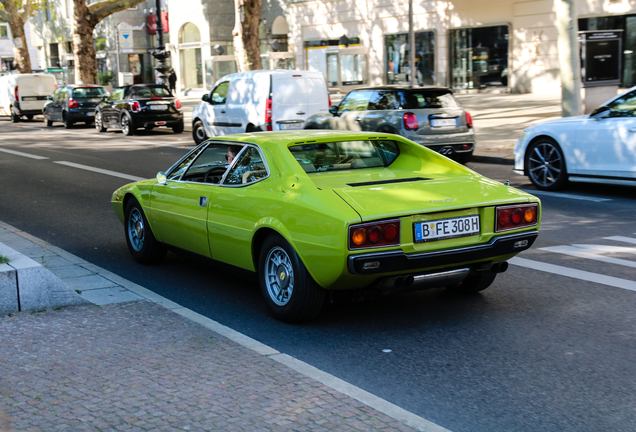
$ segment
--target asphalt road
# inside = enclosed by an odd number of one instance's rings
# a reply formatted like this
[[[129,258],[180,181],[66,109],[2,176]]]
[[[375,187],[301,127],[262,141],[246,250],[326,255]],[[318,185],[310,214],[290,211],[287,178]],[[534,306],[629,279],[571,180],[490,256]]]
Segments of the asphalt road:
[[[338,302],[328,305],[318,320],[306,325],[287,325],[270,318],[256,285],[206,262],[195,262],[171,253],[161,266],[137,265],[128,254],[122,226],[110,208],[111,193],[128,181],[117,174],[151,178],[160,170],[164,170],[193,146],[190,135],[158,130],[127,138],[118,132],[97,133],[93,128],[47,128],[35,121],[13,125],[3,118],[0,123],[0,219],[279,350],[311,364],[455,432],[496,431],[636,431],[636,250],[636,193],[629,187],[574,185],[562,194],[540,194],[544,207],[542,231],[534,247],[525,253],[482,294],[462,298],[437,289],[358,303]],[[468,164],[473,170],[530,191],[530,184],[505,165]]]

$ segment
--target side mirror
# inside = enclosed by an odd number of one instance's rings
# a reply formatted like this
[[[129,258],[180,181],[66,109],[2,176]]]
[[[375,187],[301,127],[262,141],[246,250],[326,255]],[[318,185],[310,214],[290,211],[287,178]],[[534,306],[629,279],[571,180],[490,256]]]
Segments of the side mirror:
[[[610,109],[609,107],[605,106],[601,106],[596,108],[590,113],[590,117],[597,117],[602,118],[609,113]]]
[[[209,102],[209,94],[204,94],[202,97],[202,101]]]
[[[338,112],[338,106],[332,106],[329,108],[329,112],[334,115],[336,115]]]
[[[167,177],[165,173],[164,172],[160,172],[156,174],[156,179],[159,185],[166,185],[167,183]]]

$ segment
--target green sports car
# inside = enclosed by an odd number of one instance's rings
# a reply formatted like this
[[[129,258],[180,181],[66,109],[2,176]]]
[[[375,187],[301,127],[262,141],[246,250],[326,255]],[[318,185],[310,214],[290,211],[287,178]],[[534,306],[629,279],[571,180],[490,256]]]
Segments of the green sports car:
[[[366,289],[381,294],[434,287],[446,287],[463,293],[485,290],[507,266],[507,260],[531,246],[537,237],[541,215],[538,198],[480,175],[451,160],[398,135],[362,132],[305,130],[296,132],[279,132],[230,135],[203,142],[157,178],[128,184],[113,192],[112,201],[115,212],[124,225],[127,244],[134,259],[143,264],[160,262],[168,248],[185,250],[257,274],[265,300],[276,318],[290,323],[308,320],[319,314],[328,290]]]

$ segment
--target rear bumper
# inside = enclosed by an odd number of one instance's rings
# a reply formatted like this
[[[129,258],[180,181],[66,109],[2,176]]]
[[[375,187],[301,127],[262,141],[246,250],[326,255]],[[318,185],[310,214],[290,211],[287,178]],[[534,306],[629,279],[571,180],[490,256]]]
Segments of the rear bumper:
[[[424,253],[406,254],[401,251],[392,251],[352,255],[348,256],[348,269],[351,274],[358,275],[366,275],[423,270],[439,267],[456,266],[464,263],[484,261],[500,256],[513,255],[530,248],[538,236],[538,230],[516,234],[495,236],[488,243],[456,249],[437,251]],[[366,263],[369,268],[364,268]]]
[[[90,121],[94,120],[95,116],[95,107],[91,107],[89,108],[72,108],[67,111],[68,118],[72,121]]]
[[[183,116],[184,118],[182,111],[177,113],[169,113],[157,114],[147,115],[149,114],[135,115],[133,113],[132,119],[135,127],[160,126],[173,126],[183,122]]]

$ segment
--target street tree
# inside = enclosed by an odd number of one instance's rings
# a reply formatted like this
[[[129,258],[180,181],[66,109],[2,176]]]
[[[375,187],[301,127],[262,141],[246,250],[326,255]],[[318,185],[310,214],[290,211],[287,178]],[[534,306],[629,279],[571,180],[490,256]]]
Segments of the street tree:
[[[234,53],[237,59],[237,64],[239,72],[262,69],[260,54],[259,26],[262,0],[234,0],[235,10],[235,26],[233,31]]]
[[[75,60],[75,75],[77,83],[90,84],[96,84],[97,66],[96,53],[94,45],[93,34],[96,25],[105,18],[117,12],[136,6],[146,0],[102,0],[89,4],[87,0],[73,0],[74,6],[74,18],[73,49]]]
[[[13,46],[15,65],[16,69],[21,73],[31,73],[32,69],[31,64],[24,27],[33,9],[33,4],[34,0],[0,0],[0,18],[8,23],[13,40]]]

